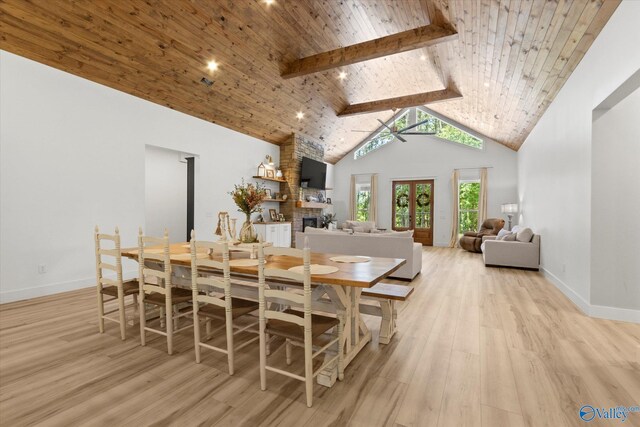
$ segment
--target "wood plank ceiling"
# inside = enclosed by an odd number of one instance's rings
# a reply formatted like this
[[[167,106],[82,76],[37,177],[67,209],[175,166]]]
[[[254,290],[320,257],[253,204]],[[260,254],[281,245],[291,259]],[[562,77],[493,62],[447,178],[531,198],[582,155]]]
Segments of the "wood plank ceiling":
[[[464,96],[429,107],[517,151],[618,5],[620,0],[276,0],[272,3],[248,0],[132,0],[126,1],[0,0],[0,48],[171,108],[279,145],[296,131],[326,144],[326,161],[336,162],[362,141],[363,134],[350,131],[354,129],[377,129],[377,119],[388,120],[392,111],[337,117],[348,105],[452,88]],[[298,59],[430,24],[454,28],[458,33],[457,40],[285,80],[281,76],[287,65]],[[214,59],[220,67],[211,73],[205,65]],[[203,76],[215,82],[210,88],[200,83]],[[302,121],[295,118],[298,111],[305,113]],[[348,73],[344,80],[337,78],[341,71]]]

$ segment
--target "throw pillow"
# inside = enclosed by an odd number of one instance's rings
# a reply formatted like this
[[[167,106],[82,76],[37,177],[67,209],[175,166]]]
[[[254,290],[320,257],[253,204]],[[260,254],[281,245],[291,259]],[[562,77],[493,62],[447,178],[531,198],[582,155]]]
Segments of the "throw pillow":
[[[500,239],[503,241],[516,241],[516,233],[510,233],[505,235]]]
[[[512,232],[503,228],[503,229],[500,230],[497,235],[496,240],[500,240],[505,236],[511,234],[512,234]]]
[[[520,242],[529,242],[532,240],[533,236],[533,231],[529,228],[523,228],[517,232],[516,239]]]
[[[368,232],[372,229],[375,228],[375,222],[369,221],[357,221],[350,220],[346,221],[346,227],[353,229],[356,227],[360,227],[364,229],[364,232]]]

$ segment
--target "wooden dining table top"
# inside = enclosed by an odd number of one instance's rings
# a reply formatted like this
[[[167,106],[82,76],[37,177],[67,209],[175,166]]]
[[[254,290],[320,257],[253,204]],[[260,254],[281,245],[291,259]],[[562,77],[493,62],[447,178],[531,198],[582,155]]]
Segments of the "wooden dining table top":
[[[339,255],[335,254],[317,253],[311,252],[311,263],[316,264],[334,266],[338,268],[337,273],[312,275],[312,282],[326,284],[367,288],[371,287],[385,278],[405,264],[406,260],[402,259],[373,257],[367,262],[352,263],[334,262],[330,258]],[[170,244],[170,259],[172,264],[190,267],[191,263],[189,242]],[[266,265],[270,268],[286,269],[302,265],[302,259],[288,256],[271,256],[266,258]],[[258,276],[258,266],[232,266],[231,271],[236,273],[254,276]],[[230,247],[230,260],[249,258],[250,254],[245,251],[233,251],[233,247]],[[138,260],[138,248],[127,248],[121,250],[122,256]],[[203,252],[198,254],[198,257],[207,257],[214,260],[223,261],[220,254],[209,255]]]

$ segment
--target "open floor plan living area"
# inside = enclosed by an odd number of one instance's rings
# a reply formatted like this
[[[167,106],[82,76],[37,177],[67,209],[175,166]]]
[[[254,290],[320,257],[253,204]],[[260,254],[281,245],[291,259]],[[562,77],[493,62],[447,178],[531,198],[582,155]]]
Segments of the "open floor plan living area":
[[[640,211],[640,0],[0,0],[0,426],[218,426],[491,427],[640,426],[640,229],[633,220]]]

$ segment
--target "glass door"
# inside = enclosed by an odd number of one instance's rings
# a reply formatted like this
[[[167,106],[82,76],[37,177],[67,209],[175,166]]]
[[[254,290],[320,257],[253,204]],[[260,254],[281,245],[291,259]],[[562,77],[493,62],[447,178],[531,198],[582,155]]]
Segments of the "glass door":
[[[392,199],[392,228],[397,231],[414,230],[414,241],[429,246],[433,246],[433,210],[434,180],[416,180],[414,181],[394,181],[392,186],[393,190]]]

